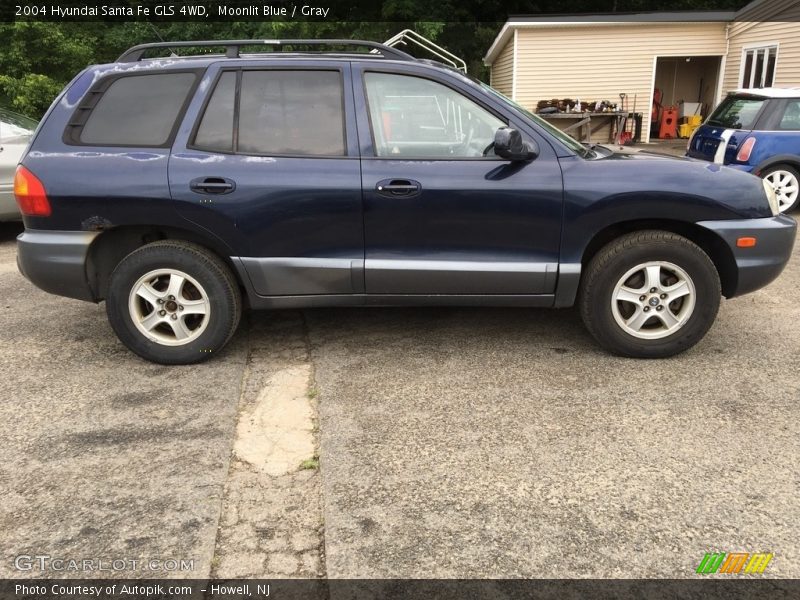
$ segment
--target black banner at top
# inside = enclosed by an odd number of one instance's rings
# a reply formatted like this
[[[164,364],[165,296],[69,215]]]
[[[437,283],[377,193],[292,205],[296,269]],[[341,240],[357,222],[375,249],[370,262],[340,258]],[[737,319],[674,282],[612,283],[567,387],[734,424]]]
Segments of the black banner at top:
[[[680,22],[699,20],[732,21],[738,11],[748,5],[747,0],[710,0],[699,3],[683,0],[567,0],[555,3],[538,0],[506,0],[502,2],[488,2],[484,0],[438,0],[434,2],[419,0],[106,0],[4,0],[0,4],[0,22],[33,21],[60,22],[91,21],[121,22],[134,21],[167,22],[221,22],[228,21],[269,22],[472,22],[501,23],[513,16],[555,18],[566,21],[589,19],[593,21],[649,21],[670,20]],[[771,16],[769,11],[759,10],[759,19],[780,19],[779,13]],[[704,11],[686,10],[700,4]],[[778,0],[762,0],[763,5]]]

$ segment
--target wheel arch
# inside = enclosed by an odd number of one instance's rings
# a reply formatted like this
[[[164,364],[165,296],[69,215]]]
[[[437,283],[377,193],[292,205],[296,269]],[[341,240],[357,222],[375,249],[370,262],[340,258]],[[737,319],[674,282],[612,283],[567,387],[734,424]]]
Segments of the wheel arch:
[[[787,165],[794,168],[796,170],[800,171],[800,155],[788,154],[780,154],[769,157],[757,165],[753,170],[753,174],[762,178],[764,171],[770,168],[782,165]]]
[[[86,270],[87,280],[97,302],[106,298],[111,273],[121,260],[138,248],[153,242],[163,240],[180,240],[194,243],[212,252],[222,260],[231,271],[240,287],[243,287],[237,270],[231,259],[229,251],[223,243],[213,238],[191,230],[168,226],[126,225],[105,229],[93,242],[87,255]]]
[[[581,270],[585,271],[587,265],[600,249],[620,236],[637,231],[650,230],[657,230],[666,231],[683,236],[699,246],[709,256],[719,275],[722,288],[722,296],[729,297],[734,295],[738,282],[738,272],[734,255],[724,240],[714,232],[696,224],[677,220],[663,219],[649,219],[616,223],[598,231],[585,246],[581,262]]]

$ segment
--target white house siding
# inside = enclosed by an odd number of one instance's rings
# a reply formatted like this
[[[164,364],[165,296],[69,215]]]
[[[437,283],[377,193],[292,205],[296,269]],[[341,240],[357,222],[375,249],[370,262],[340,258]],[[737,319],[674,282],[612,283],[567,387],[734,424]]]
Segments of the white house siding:
[[[774,87],[800,87],[800,0],[769,0],[759,3],[753,3],[752,8],[741,13],[729,27],[729,49],[727,57],[723,82],[723,93],[741,87],[740,75],[744,48],[769,45],[778,42],[778,50],[774,83]]]
[[[640,23],[616,23],[540,25],[529,26],[524,24],[518,26],[516,84],[516,100],[527,108],[534,110],[538,101],[557,98],[619,101],[619,93],[626,93],[629,99],[629,110],[633,110],[633,100],[636,95],[636,111],[643,113],[643,138],[648,136],[655,60],[656,56],[723,56],[726,50],[725,22]],[[508,66],[498,58],[492,63],[492,82],[508,81]],[[607,131],[600,131],[594,137],[598,140],[608,137]]]
[[[510,98],[513,92],[513,76],[514,60],[513,51],[514,41],[513,35],[500,53],[492,66],[491,73],[491,86]]]

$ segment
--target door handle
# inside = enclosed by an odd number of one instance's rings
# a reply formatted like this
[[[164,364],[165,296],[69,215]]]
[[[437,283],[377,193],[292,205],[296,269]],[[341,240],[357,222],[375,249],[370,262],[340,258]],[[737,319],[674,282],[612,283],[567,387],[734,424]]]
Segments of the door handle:
[[[376,191],[383,195],[395,197],[400,196],[405,197],[417,195],[421,190],[421,186],[419,182],[413,180],[399,179],[388,179],[380,181],[376,184]]]
[[[235,190],[235,182],[229,179],[221,177],[206,177],[194,179],[190,183],[190,189],[195,192],[205,194],[226,194]]]

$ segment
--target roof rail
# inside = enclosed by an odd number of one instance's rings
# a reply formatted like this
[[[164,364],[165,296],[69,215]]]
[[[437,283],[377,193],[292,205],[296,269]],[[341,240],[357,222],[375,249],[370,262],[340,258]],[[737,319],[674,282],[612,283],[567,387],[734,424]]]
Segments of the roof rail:
[[[465,61],[456,55],[448,51],[415,31],[411,29],[405,29],[400,32],[388,40],[383,43],[387,46],[394,47],[401,44],[413,43],[447,63],[456,69],[467,73],[467,65]]]
[[[336,39],[317,40],[313,39],[298,39],[270,40],[265,39],[261,40],[214,40],[192,41],[162,42],[142,44],[134,46],[125,51],[117,60],[117,62],[139,62],[148,50],[157,49],[171,49],[183,47],[224,47],[226,58],[239,58],[241,46],[269,46],[281,50],[283,46],[343,46],[355,48],[367,48],[374,53],[380,53],[384,58],[411,61],[417,59],[402,51],[377,42],[358,40]]]

